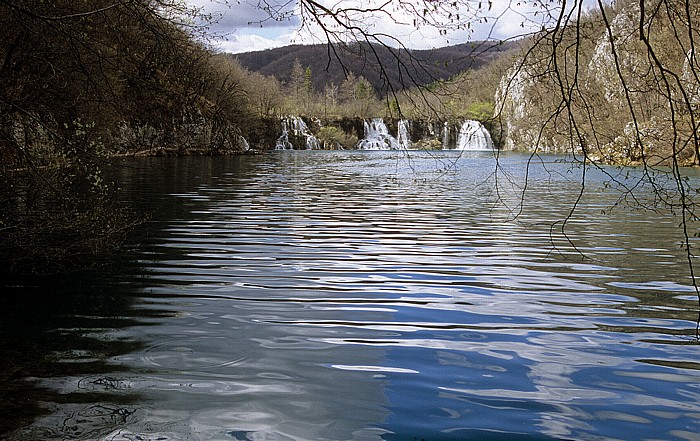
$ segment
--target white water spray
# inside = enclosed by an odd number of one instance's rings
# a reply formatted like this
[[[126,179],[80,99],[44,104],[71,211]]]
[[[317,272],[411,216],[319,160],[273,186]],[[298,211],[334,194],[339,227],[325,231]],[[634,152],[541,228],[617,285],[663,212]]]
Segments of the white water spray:
[[[251,148],[249,143],[247,139],[244,136],[240,135],[240,142],[243,148],[243,151],[250,151]]]
[[[480,122],[472,120],[466,120],[461,126],[456,146],[456,150],[493,150],[494,146],[490,135],[488,131]]]
[[[398,134],[397,132],[398,137],[397,141],[399,148],[404,149],[409,149],[411,146],[410,129],[410,125],[409,121],[405,120],[400,120],[398,123]]]
[[[450,148],[450,125],[447,121],[443,123],[442,136],[442,149],[446,149],[445,150]]]
[[[282,124],[282,135],[277,139],[276,150],[287,150],[295,148],[291,142],[290,143],[289,136],[290,130],[293,135],[297,137],[304,137],[305,139],[304,149],[320,149],[320,143],[316,137],[311,133],[303,119],[299,117],[294,116],[283,119]]]
[[[370,122],[364,121],[364,139],[360,140],[357,146],[358,149],[371,150],[397,150],[399,147],[399,141],[389,133],[388,129],[382,118],[373,118]]]

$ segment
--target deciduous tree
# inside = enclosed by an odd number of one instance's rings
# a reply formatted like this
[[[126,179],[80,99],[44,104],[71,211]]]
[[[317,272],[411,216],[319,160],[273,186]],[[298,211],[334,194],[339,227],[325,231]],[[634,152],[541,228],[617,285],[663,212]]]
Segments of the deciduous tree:
[[[111,190],[100,171],[101,157],[114,152],[126,131],[130,140],[146,144],[155,142],[165,146],[174,140],[219,150],[233,139],[249,110],[238,86],[239,80],[217,69],[212,60],[213,54],[195,40],[197,11],[176,0],[67,1],[0,0],[0,144],[0,255],[4,270],[52,271],[65,269],[79,258],[109,250],[120,241],[131,222],[110,198]]]

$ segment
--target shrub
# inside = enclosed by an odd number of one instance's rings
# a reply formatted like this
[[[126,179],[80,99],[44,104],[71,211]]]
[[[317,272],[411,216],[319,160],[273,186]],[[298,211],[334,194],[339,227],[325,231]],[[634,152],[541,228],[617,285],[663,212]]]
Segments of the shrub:
[[[336,150],[337,149],[354,149],[357,145],[359,141],[356,136],[345,132],[339,128],[331,126],[327,126],[320,129],[317,137],[322,144],[324,149]]]

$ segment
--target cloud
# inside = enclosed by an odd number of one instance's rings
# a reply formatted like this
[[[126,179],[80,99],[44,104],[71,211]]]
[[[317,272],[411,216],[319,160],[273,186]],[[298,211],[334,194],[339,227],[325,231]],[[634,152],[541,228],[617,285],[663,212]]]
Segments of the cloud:
[[[284,2],[277,0],[272,0],[265,2],[254,0],[186,0],[188,5],[195,8],[204,16],[209,16],[211,20],[210,25],[210,32],[217,35],[229,35],[238,30],[245,29],[274,28],[291,28],[298,27],[301,22],[293,15],[289,15],[293,10],[295,2]],[[265,11],[264,3],[285,5],[275,8],[276,12]],[[286,19],[276,20],[270,14],[280,14],[287,17]]]
[[[458,0],[459,9],[454,9],[451,2],[435,2],[446,9],[436,16],[434,22],[442,23],[446,32],[441,32],[440,28],[422,22],[429,0],[408,0],[388,3],[371,0],[316,0],[329,9],[336,7],[349,8],[350,20],[368,33],[385,34],[380,40],[395,46],[399,43],[412,49],[426,49],[471,41],[512,38],[540,28],[543,15],[533,16],[534,7],[531,3],[509,0],[493,0],[488,8],[488,0]],[[187,0],[188,4],[200,8],[206,13],[212,14],[215,20],[210,26],[210,33],[223,39],[218,45],[220,50],[228,52],[244,52],[296,44],[326,43],[325,35],[322,28],[312,20],[303,21],[296,0],[227,0]],[[331,18],[324,22],[327,29],[338,32],[342,29]],[[384,4],[384,10],[376,12],[358,11],[374,4]],[[349,42],[358,36],[347,33],[339,38]],[[456,16],[466,26],[454,27]],[[533,2],[540,7],[547,7],[548,3],[539,1]]]
[[[548,7],[546,2],[538,0],[534,2],[536,6],[532,6],[530,2],[510,0],[463,0],[455,1],[405,0],[401,2],[390,2],[367,0],[347,0],[340,2],[333,0],[316,0],[329,8],[338,7],[345,8],[354,27],[359,28],[368,34],[385,35],[381,40],[392,45],[400,44],[413,49],[427,49],[473,41],[505,39],[518,37],[532,31],[533,27],[520,27],[521,22],[536,18],[532,13]],[[318,29],[318,25],[310,24],[308,29],[312,35]],[[368,11],[372,5],[382,5],[382,10]],[[333,20],[326,20],[327,27],[338,30],[337,26],[333,28]],[[353,10],[363,11],[353,15]],[[352,34],[347,39],[352,39]]]
[[[295,43],[295,34],[291,33],[284,34],[273,38],[269,38],[253,33],[237,33],[230,36],[224,41],[220,42],[217,47],[221,52],[237,53],[258,51],[280,47]]]
[[[242,34],[240,35],[235,35],[227,40],[219,44],[218,49],[224,52],[235,53],[259,51],[273,48],[283,46],[279,41],[270,39],[253,34]]]

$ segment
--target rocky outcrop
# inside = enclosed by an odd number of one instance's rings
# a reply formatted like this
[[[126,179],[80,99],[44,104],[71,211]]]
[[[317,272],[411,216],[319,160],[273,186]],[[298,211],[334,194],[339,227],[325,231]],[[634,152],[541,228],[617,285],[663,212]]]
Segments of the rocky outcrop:
[[[640,20],[641,11],[638,4],[630,2],[614,14],[608,10],[609,28],[600,17],[591,17],[579,28],[558,30],[559,34],[545,36],[504,75],[495,96],[496,117],[503,129],[503,148],[511,150],[524,150],[587,155],[589,159],[614,164],[663,164],[675,159],[686,166],[697,163],[695,138],[692,121],[697,120],[700,101],[700,57],[687,51],[688,45],[682,32],[683,23],[675,23],[678,29],[668,26],[668,17],[674,16],[672,11],[645,11],[656,15]],[[649,35],[649,45],[640,39],[639,22],[645,23],[644,32]],[[669,2],[662,7],[671,8],[675,2]]]
[[[689,50],[686,55],[681,76],[682,85],[683,85],[687,93],[680,99],[687,99],[692,106],[700,106],[700,52]]]
[[[639,38],[639,23],[640,9],[638,4],[634,3],[625,8],[611,21],[609,31],[602,29],[587,67],[585,86],[600,89],[607,103],[613,105],[618,109],[626,104],[626,94],[644,90],[643,82],[650,69]],[[610,38],[611,34],[614,39],[614,52]]]
[[[502,144],[504,150],[525,150],[537,148],[546,151],[558,151],[557,142],[546,130],[542,130],[544,122],[541,117],[552,110],[546,107],[545,100],[541,93],[543,89],[537,66],[526,65],[522,60],[518,60],[504,75],[495,96],[495,119],[500,121],[503,137]]]
[[[107,132],[102,138],[103,144],[109,145],[112,154],[147,156],[217,155],[240,153],[245,152],[249,147],[247,141],[237,127],[223,127],[213,121],[202,117],[172,123],[172,128],[167,129],[154,127],[148,124],[140,124],[124,122],[120,123],[115,130]]]

